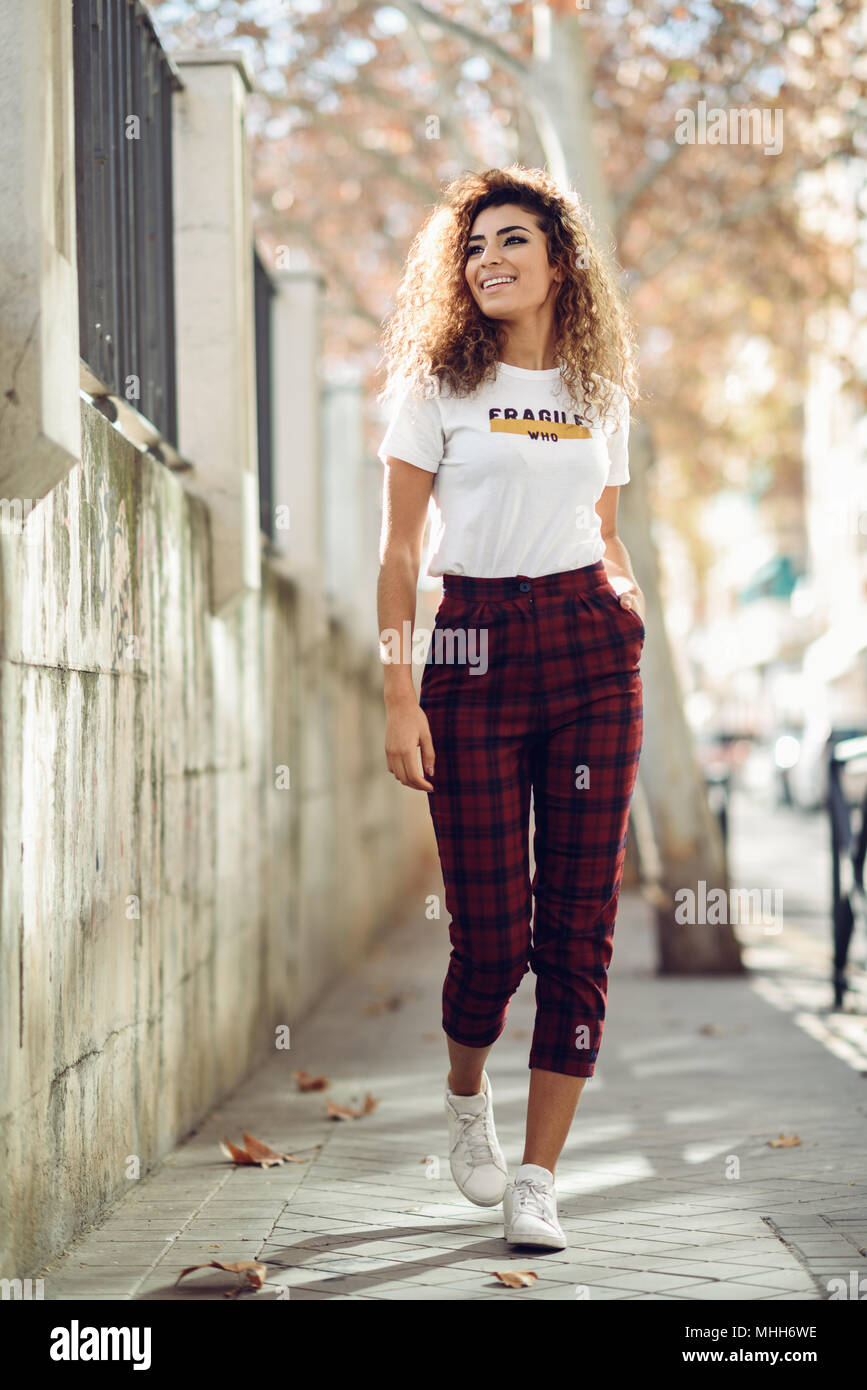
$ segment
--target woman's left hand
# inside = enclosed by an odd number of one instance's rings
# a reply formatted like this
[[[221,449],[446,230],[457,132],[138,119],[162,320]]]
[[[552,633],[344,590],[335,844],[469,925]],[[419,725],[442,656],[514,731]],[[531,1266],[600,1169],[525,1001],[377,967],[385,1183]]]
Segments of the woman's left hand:
[[[644,595],[638,587],[634,586],[624,591],[618,595],[618,599],[621,605],[637,613],[643,624],[645,621],[645,606]]]

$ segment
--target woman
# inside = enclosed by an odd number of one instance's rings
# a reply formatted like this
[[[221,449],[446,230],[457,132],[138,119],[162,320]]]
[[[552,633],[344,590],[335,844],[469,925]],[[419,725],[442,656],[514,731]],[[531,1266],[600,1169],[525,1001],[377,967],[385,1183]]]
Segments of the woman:
[[[543,171],[514,166],[456,178],[417,234],[384,336],[392,417],[378,454],[386,464],[378,605],[384,665],[387,767],[404,786],[427,791],[444,881],[452,947],[443,993],[443,1021],[450,1061],[445,1094],[452,1174],[463,1195],[480,1206],[503,1203],[508,1243],[565,1249],[554,1192],[554,1171],[587,1078],[593,1075],[602,1034],[612,939],[625,853],[627,823],[643,735],[641,660],[644,602],[617,528],[618,488],[629,480],[627,449],[630,401],[636,399],[633,331],[612,278],[593,244],[586,210]],[[496,1135],[486,1057],[503,1028],[510,998],[529,968],[537,975],[526,1141],[521,1165],[511,1182]],[[436,503],[429,573],[444,583],[419,699],[414,692],[408,647],[395,661],[386,654],[384,634],[412,632],[424,524],[431,495]],[[529,881],[530,791],[533,795],[535,876]]]

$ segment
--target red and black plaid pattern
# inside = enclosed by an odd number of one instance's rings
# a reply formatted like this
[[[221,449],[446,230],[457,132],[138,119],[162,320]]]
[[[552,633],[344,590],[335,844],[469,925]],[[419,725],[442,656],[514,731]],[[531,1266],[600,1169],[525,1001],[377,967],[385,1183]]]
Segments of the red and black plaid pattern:
[[[640,616],[621,607],[601,560],[584,568],[536,578],[485,579],[447,574],[419,697],[430,724],[436,757],[433,790],[428,796],[443,873],[452,947],[443,992],[443,1028],[453,1040],[473,1048],[492,1044],[504,1027],[509,1001],[528,968],[536,973],[536,1020],[528,1066],[576,1076],[592,1076],[603,1032],[609,964],[625,853],[627,824],[643,737],[643,700],[639,663],[646,630]],[[535,876],[530,881],[529,820],[531,790],[533,795]]]

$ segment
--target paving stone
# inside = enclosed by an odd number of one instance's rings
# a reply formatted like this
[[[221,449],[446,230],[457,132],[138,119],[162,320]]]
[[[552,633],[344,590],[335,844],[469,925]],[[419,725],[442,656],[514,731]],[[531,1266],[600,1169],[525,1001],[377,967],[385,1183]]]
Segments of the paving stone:
[[[223,1259],[250,1258],[258,1255],[262,1245],[260,1239],[236,1239],[231,1241],[203,1242],[199,1240],[189,1240],[179,1239],[169,1246],[160,1261],[160,1268],[170,1263],[182,1264],[191,1262],[200,1255],[205,1258]]]
[[[595,1276],[594,1281],[595,1285],[640,1292],[658,1292],[682,1289],[695,1283],[694,1276],[687,1275],[663,1274],[653,1271],[631,1271],[612,1271],[604,1277]]]
[[[237,1197],[231,1198],[215,1198],[199,1209],[199,1214],[231,1219],[237,1216],[263,1217],[272,1215],[279,1216],[288,1204],[281,1198],[266,1201],[253,1197],[246,1201]]]
[[[793,1301],[804,1302],[808,1295],[800,1291],[790,1291],[792,1292],[778,1293],[773,1293],[767,1301]]]
[[[110,1268],[145,1269],[152,1265],[170,1245],[170,1241],[121,1243],[108,1241],[84,1248],[76,1249],[59,1269],[70,1278],[76,1268],[101,1266]]]
[[[625,1253],[649,1256],[671,1254],[689,1255],[690,1247],[666,1245],[664,1241],[656,1241],[645,1238],[634,1238],[622,1237],[602,1242],[595,1241],[593,1245],[584,1245],[588,1252],[595,1251],[602,1253]]]
[[[446,1068],[444,1045],[424,1042],[424,1031],[436,1031],[447,952],[443,935],[420,921],[393,931],[380,950],[334,985],[304,1022],[304,1052],[271,1059],[68,1253],[46,1277],[46,1297],[220,1302],[233,1279],[205,1271],[174,1287],[180,1268],[209,1259],[260,1257],[270,1271],[259,1301],[271,1301],[285,1288],[291,1301],[661,1301],[807,1301],[824,1298],[827,1280],[867,1265],[856,1249],[867,1242],[867,1181],[860,1178],[867,1137],[863,1079],[761,992],[766,976],[675,980],[654,975],[655,949],[649,908],[627,893],[622,901],[604,1042],[596,1077],[585,1089],[557,1174],[559,1210],[570,1248],[561,1252],[519,1251],[504,1244],[501,1210],[477,1208],[464,1200],[451,1181],[442,1091]],[[529,975],[510,1005],[510,1022],[489,1059],[499,1136],[513,1168],[521,1155],[534,984]],[[218,1152],[222,1134],[238,1142],[244,1129],[275,1147],[286,1145],[308,1161],[267,1170],[231,1167]],[[381,1100],[375,1113],[339,1125],[325,1116],[325,1099],[361,1098],[368,1089]],[[358,1002],[409,985],[420,992],[397,1014],[363,1016]],[[306,1095],[295,1091],[290,1072],[300,1066],[330,1075],[329,1092]],[[540,1277],[532,1287],[515,1291],[497,1284],[492,1271],[533,1267]],[[791,1150],[772,1150],[765,1141],[779,1132],[798,1132],[806,1142]],[[697,1030],[715,1017],[727,1028],[724,1052]],[[723,1174],[730,1153],[742,1159],[736,1183]],[[422,1159],[437,1156],[441,1177],[427,1178]]]
[[[793,1291],[800,1288],[810,1293],[814,1288],[814,1280],[806,1270],[800,1269],[786,1269],[766,1270],[754,1269],[747,1277],[747,1282],[754,1284],[759,1284],[770,1289]]]
[[[71,1273],[69,1277],[53,1277],[49,1274],[44,1277],[44,1300],[88,1299],[99,1293],[107,1297],[121,1297],[133,1291],[143,1277],[140,1272],[126,1267],[119,1269],[91,1266]]]
[[[758,1284],[727,1282],[711,1282],[703,1284],[694,1284],[677,1289],[678,1296],[685,1299],[700,1301],[763,1301],[771,1295],[770,1290]]]

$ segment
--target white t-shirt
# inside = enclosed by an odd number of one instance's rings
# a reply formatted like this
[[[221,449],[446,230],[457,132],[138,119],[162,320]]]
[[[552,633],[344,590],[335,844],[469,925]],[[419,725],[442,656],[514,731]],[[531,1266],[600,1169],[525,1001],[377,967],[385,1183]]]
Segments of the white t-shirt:
[[[583,415],[567,396],[559,368],[532,371],[498,362],[496,382],[484,384],[471,396],[455,397],[445,383],[437,396],[423,399],[404,385],[393,399],[391,420],[377,453],[381,461],[392,456],[436,474],[433,486],[434,518],[428,572],[432,577],[450,573],[478,577],[540,576],[584,567],[604,557],[605,549],[595,505],[606,486],[628,483],[629,400],[622,392],[617,395],[618,427],[615,433],[603,433],[601,418],[585,404]]]

